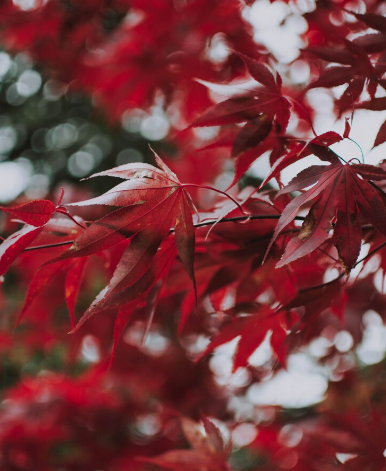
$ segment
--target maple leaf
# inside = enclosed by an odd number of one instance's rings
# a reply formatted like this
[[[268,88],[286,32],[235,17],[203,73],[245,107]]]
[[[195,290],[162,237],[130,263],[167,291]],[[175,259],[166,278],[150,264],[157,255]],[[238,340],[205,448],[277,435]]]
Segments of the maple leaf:
[[[74,331],[79,329],[85,321],[101,310],[114,308],[119,310],[114,325],[113,346],[110,361],[111,366],[119,339],[123,332],[129,320],[137,309],[146,305],[147,317],[147,322],[143,337],[144,341],[151,325],[159,296],[165,280],[172,266],[176,253],[175,243],[170,237],[161,245],[144,276],[131,286],[120,290],[116,290],[112,287],[115,273],[125,264],[125,252],[116,269],[111,282],[97,297],[81,318]]]
[[[374,98],[368,101],[365,101],[359,104],[358,108],[374,111],[384,111],[386,108],[386,97],[379,98]],[[386,120],[381,126],[379,130],[375,139],[373,147],[375,147],[386,142]]]
[[[71,219],[78,226],[83,227],[81,223],[75,219],[68,213],[66,209],[60,206],[64,193],[63,188],[56,207],[51,201],[45,200],[35,200],[19,206],[11,207],[6,207],[0,206],[0,210],[13,216],[25,223],[24,227],[4,240],[0,247],[0,276],[5,273],[16,258],[23,252],[25,248],[33,242],[39,235],[55,213],[63,214]]]
[[[386,462],[384,454],[386,439],[386,431],[381,411],[377,410],[372,406],[367,416],[359,415],[357,411],[346,412],[343,416],[330,412],[329,417],[335,429],[343,435],[341,439],[336,446],[343,452],[351,454],[352,458],[347,462],[344,468],[350,471],[359,471],[366,469],[373,471],[377,470],[384,471],[386,468]],[[326,441],[336,441],[336,436],[327,434],[325,436]]]
[[[368,52],[371,53],[383,52],[386,48],[386,21],[384,16],[371,13],[360,14],[352,12],[353,11],[345,10],[350,14],[354,16],[358,20],[362,22],[372,29],[373,29],[379,32],[375,34],[371,33],[365,34],[358,37],[353,42],[360,46]]]
[[[61,204],[64,196],[64,190],[62,187],[61,190],[57,205],[48,200],[34,200],[18,206],[12,207],[6,207],[0,206],[0,210],[7,213],[25,223],[37,227],[41,227],[47,224],[48,222],[55,213],[61,213],[72,219],[75,224],[80,225],[78,221],[73,218]]]
[[[295,334],[300,336],[307,340],[318,335],[318,329],[315,329],[315,325],[320,315],[326,311],[331,311],[342,323],[346,304],[346,293],[339,277],[334,280],[320,285],[312,286],[299,290],[295,297],[289,302],[279,306],[276,310],[277,315],[280,313],[290,317],[291,313],[295,312],[299,318],[297,322],[291,325],[291,331],[286,340],[290,342]]]
[[[344,165],[337,161],[327,166],[313,166],[302,171],[284,188],[277,195],[301,190],[311,186],[311,188],[293,199],[285,208],[277,224],[270,246],[273,244],[279,234],[294,218],[301,207],[311,201],[316,199],[306,217],[298,236],[292,238],[286,247],[285,252],[277,267],[281,267],[313,251],[324,243],[329,236],[329,231],[333,229],[333,241],[338,251],[341,262],[347,273],[352,269],[358,257],[361,244],[361,227],[358,216],[358,212],[382,234],[386,236],[386,209],[378,190],[371,184],[371,180],[386,180],[386,173],[382,168],[363,164]]]
[[[84,271],[87,261],[87,257],[84,258],[73,260],[63,260],[57,263],[44,266],[38,271],[36,272],[29,285],[25,302],[16,322],[15,327],[17,327],[28,310],[31,304],[42,292],[52,280],[55,277],[64,273],[66,274],[64,285],[64,295],[70,316],[72,329],[75,327],[75,319],[74,314],[75,306],[81,283],[84,275]]]
[[[178,254],[195,287],[194,269],[195,238],[192,216],[193,205],[189,195],[174,173],[166,165],[156,153],[155,158],[159,168],[146,164],[128,164],[93,175],[118,177],[126,180],[103,195],[86,201],[72,204],[72,206],[103,205],[120,207],[94,222],[81,233],[67,252],[49,263],[63,260],[87,256],[103,251],[121,242],[129,242],[117,266],[108,286],[103,290],[86,313],[86,318],[102,309],[107,309],[116,305],[118,297],[120,305],[130,302],[136,287],[140,294],[149,289],[153,283],[143,284],[151,272],[150,268],[162,242],[170,234],[172,227]]]
[[[349,84],[337,102],[338,115],[340,116],[343,112],[352,107],[360,95],[367,79],[368,85],[367,89],[371,97],[374,97],[378,82],[383,74],[383,70],[377,68],[373,65],[364,48],[357,44],[346,39],[345,42],[345,49],[341,49],[336,47],[312,47],[305,50],[325,61],[343,64],[340,66],[333,66],[326,69],[322,72],[318,79],[311,83],[308,88],[314,88],[318,87],[331,88],[347,83]]]
[[[285,348],[284,341],[286,337],[286,333],[281,316],[277,315],[267,306],[255,306],[247,310],[249,315],[236,318],[221,328],[220,332],[214,337],[204,352],[199,355],[198,360],[212,352],[219,346],[229,342],[240,335],[233,361],[233,373],[239,368],[247,366],[249,358],[266,337],[268,333],[272,331],[272,335],[270,342],[278,358],[285,363]]]
[[[38,298],[53,279],[61,274],[65,274],[64,289],[64,295],[69,312],[72,326],[74,327],[75,323],[74,316],[74,310],[81,283],[84,276],[84,269],[87,262],[87,257],[83,257],[85,258],[72,260],[64,260],[55,264],[42,266],[33,276],[28,287],[26,298],[22,309],[15,324],[16,329],[23,317],[29,309],[33,301]],[[61,249],[63,244],[72,239],[83,228],[81,219],[77,217],[77,221],[70,220],[60,217],[51,220],[42,227],[36,228],[36,235],[33,240],[41,242],[55,241],[54,245],[47,244],[42,246]],[[26,250],[34,250],[42,245],[32,245]],[[57,242],[59,237],[60,242]]]
[[[46,200],[35,200],[16,207],[6,207],[0,206],[0,210],[7,213],[28,224],[33,226],[38,227],[42,226],[48,222],[56,211],[57,207],[50,201]]]
[[[23,251],[39,234],[42,230],[42,227],[37,227],[30,225],[25,225],[23,228],[16,232],[11,235],[0,244],[0,276],[4,274],[8,269],[14,261]]]
[[[316,155],[320,159],[332,163],[338,162],[339,160],[338,156],[329,147],[329,146],[342,140],[342,136],[335,132],[330,131],[317,136],[308,141],[302,140],[295,140],[297,141],[292,147],[289,152],[283,152],[284,155],[272,162],[274,164],[269,175],[264,180],[261,184],[260,189],[264,186],[273,178],[279,180],[280,174],[283,170],[292,164],[312,154]]]
[[[284,136],[290,117],[290,102],[282,95],[282,81],[280,76],[277,72],[276,79],[266,65],[242,54],[238,54],[244,61],[250,74],[255,81],[263,86],[256,87],[249,92],[242,95],[232,97],[213,106],[192,123],[190,127],[215,126],[246,123],[236,135],[232,147],[231,156],[235,161],[236,173],[231,186],[237,182],[259,156],[276,146],[277,136]],[[270,140],[268,137],[273,129],[275,135]]]

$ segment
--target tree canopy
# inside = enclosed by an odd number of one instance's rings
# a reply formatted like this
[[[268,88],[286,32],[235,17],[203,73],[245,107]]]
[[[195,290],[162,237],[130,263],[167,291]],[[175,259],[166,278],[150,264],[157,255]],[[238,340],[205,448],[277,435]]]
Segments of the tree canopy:
[[[374,0],[82,0],[4,0],[0,6],[0,171],[1,229],[0,258],[1,354],[0,466],[3,471],[158,471],[278,471],[386,471],[385,329],[386,166],[383,156],[386,131],[386,2]]]

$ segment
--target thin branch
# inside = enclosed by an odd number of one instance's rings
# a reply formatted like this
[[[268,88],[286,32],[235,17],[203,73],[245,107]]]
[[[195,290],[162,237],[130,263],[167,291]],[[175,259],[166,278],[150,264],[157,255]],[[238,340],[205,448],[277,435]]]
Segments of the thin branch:
[[[277,220],[281,218],[281,213],[276,215],[255,215],[241,216],[226,218],[221,219],[218,223],[244,221],[248,219],[251,220]],[[217,220],[212,220],[210,221],[206,221],[194,224],[195,228],[211,225],[217,222]],[[297,216],[293,219],[297,220],[304,221],[305,217],[301,216]],[[169,231],[174,232],[174,227]]]
[[[238,216],[234,217],[224,218],[217,223],[233,222],[244,221],[248,219],[251,220],[277,220],[281,217],[281,213],[277,215],[260,215]],[[73,244],[75,240],[70,240],[51,244],[47,244],[38,246],[28,247],[23,250],[23,252],[45,249],[54,248]],[[384,242],[370,252],[364,257],[360,260],[358,260],[354,266],[355,267],[369,257],[386,245],[386,242]],[[218,220],[211,220],[193,224],[194,227],[197,228],[208,226],[214,224]],[[307,290],[320,288],[325,286],[327,284],[323,284],[305,289]],[[294,220],[304,221],[305,217],[301,216],[296,216]],[[363,229],[371,229],[370,225],[363,225]],[[345,274],[341,274],[338,278],[327,283],[328,284],[333,282],[340,278]],[[174,232],[176,228],[171,228],[170,233]],[[281,233],[293,232],[292,230]],[[329,256],[335,261],[337,261],[333,257]]]
[[[315,290],[318,289],[320,289],[330,285],[342,278],[345,274],[345,272],[344,272],[339,275],[339,276],[332,280],[328,282],[302,289],[299,290],[299,293],[302,293]]]
[[[277,215],[249,215],[224,218],[217,223],[229,222],[233,222],[249,220],[277,220],[281,217],[281,213]],[[45,249],[52,248],[69,245],[73,244],[74,240],[70,240],[56,243],[30,247],[24,249],[24,252],[29,251]],[[215,224],[217,220],[211,220],[193,224],[194,227],[197,228]],[[293,219],[302,221],[305,219],[303,216],[297,216]],[[174,232],[176,228],[171,228],[170,233]]]
[[[356,262],[354,266],[355,267],[361,263],[369,257],[371,256],[379,250],[385,246],[386,246],[386,241],[384,242],[375,248],[371,251],[365,256],[361,259]]]
[[[323,288],[331,284],[332,284],[342,278],[345,274],[345,272],[344,272],[339,275],[339,276],[332,280],[326,283],[299,290],[299,292],[305,292],[309,291]],[[358,265],[381,249],[386,246],[386,241],[379,245],[371,251],[365,256],[361,259],[356,262],[353,266],[353,268],[357,267]]]
[[[37,250],[45,249],[49,248],[53,248],[68,245],[70,245],[74,243],[74,240],[69,240],[71,241],[65,241],[57,243],[51,244],[42,245],[38,246],[28,247],[23,250],[23,252]]]

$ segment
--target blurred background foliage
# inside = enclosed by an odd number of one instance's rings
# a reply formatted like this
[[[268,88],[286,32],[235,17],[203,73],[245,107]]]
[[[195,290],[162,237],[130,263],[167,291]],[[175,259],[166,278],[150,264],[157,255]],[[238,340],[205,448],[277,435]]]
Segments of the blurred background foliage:
[[[150,155],[148,143],[164,139],[169,131],[168,121],[159,107],[149,113],[138,109],[128,112],[122,117],[122,121],[114,126],[106,120],[105,116],[95,109],[87,96],[60,81],[53,79],[45,79],[25,53],[19,53],[15,57],[3,51],[0,54],[0,101],[1,105],[0,124],[0,201],[4,203],[14,199],[23,192],[28,199],[44,198],[50,189],[62,181],[76,182],[94,172],[131,162],[141,162]]]

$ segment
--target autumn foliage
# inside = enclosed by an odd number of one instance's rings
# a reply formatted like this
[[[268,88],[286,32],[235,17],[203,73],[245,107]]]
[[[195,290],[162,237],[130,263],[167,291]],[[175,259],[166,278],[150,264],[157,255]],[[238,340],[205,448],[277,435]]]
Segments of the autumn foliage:
[[[40,199],[22,197],[0,207],[3,239],[0,245],[1,305],[3,313],[0,348],[3,361],[0,418],[0,469],[6,471],[150,471],[155,470],[224,471],[284,470],[305,471],[386,471],[385,345],[378,359],[365,361],[361,353],[371,332],[384,343],[386,243],[386,166],[382,158],[386,124],[380,118],[386,111],[386,2],[373,0],[257,1],[225,0],[4,0],[0,6],[0,42],[9,55],[26,54],[45,78],[62,84],[69,96],[82,95],[91,99],[94,119],[104,121],[113,137],[124,121],[157,112],[167,124],[164,137],[151,139],[144,162],[128,162],[114,167],[101,159],[76,187],[64,181]],[[317,400],[296,404],[260,395],[277,379],[293,373],[294,360],[308,358],[314,388],[319,380],[324,382]],[[298,40],[294,57],[285,59],[276,52],[252,18],[264,11],[268,18],[279,10],[283,16],[274,28],[292,28]],[[371,152],[362,151],[361,144],[371,126],[374,133]],[[283,395],[300,394],[292,381]],[[133,131],[130,137],[135,143],[140,137]]]

